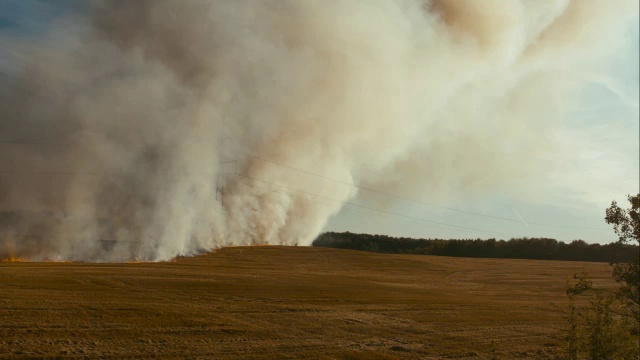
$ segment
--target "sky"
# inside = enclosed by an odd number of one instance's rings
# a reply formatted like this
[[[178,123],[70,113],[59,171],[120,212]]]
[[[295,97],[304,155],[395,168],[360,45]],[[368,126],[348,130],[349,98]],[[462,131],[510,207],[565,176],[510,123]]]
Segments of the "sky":
[[[552,170],[526,193],[514,193],[497,190],[479,197],[456,199],[451,202],[434,202],[435,207],[404,201],[393,210],[397,213],[471,228],[495,231],[500,233],[481,232],[462,228],[443,227],[402,217],[372,212],[364,215],[362,210],[346,207],[328,223],[326,230],[390,234],[409,237],[474,238],[547,237],[565,241],[580,239],[592,243],[609,243],[618,239],[604,219],[604,212],[614,199],[622,207],[630,207],[625,195],[640,193],[640,136],[638,108],[639,96],[640,43],[637,20],[628,30],[630,47],[617,55],[611,66],[613,77],[605,81],[596,78],[581,96],[581,104],[571,111],[572,128],[563,130],[572,132],[553,135],[562,137],[562,151],[553,153],[547,160]],[[459,210],[514,219],[521,219],[520,223],[460,212]],[[436,206],[446,206],[455,210],[445,210]],[[556,226],[535,225],[531,223],[542,223]],[[429,198],[415,198],[429,203]]]
[[[617,236],[604,221],[604,212],[614,199],[622,207],[628,207],[627,194],[640,193],[640,137],[638,108],[640,71],[638,18],[628,30],[630,47],[617,55],[611,65],[613,77],[607,81],[594,80],[581,96],[581,104],[571,111],[573,133],[556,135],[562,137],[563,147],[561,152],[554,152],[548,160],[553,170],[526,193],[508,193],[498,190],[477,198],[459,199],[450,203],[434,203],[459,210],[523,220],[517,223],[407,202],[401,203],[395,211],[401,214],[469,227],[501,232],[506,234],[497,234],[459,229],[433,228],[434,225],[397,216],[362,215],[362,211],[346,208],[331,220],[326,229],[333,231],[345,231],[369,233],[384,233],[410,237],[508,238],[513,236],[546,237],[567,241],[580,239],[593,243],[606,243],[617,240]],[[531,224],[535,222],[569,227],[544,226]]]
[[[626,46],[609,64],[609,78],[594,77],[582,92],[578,103],[567,109],[568,125],[549,132],[545,136],[560,139],[558,147],[551,152],[536,153],[537,158],[522,158],[522,163],[533,161],[543,163],[546,170],[543,175],[515,172],[509,184],[518,184],[525,176],[537,176],[536,183],[521,187],[511,185],[477,192],[464,190],[459,197],[434,198],[415,192],[412,187],[394,186],[393,190],[376,192],[361,189],[350,202],[361,206],[344,206],[322,227],[326,231],[343,231],[386,234],[394,236],[423,238],[483,238],[548,237],[566,241],[580,239],[590,242],[605,243],[616,240],[616,236],[604,220],[604,211],[614,199],[626,207],[625,194],[640,192],[640,131],[638,113],[640,39],[637,16],[636,21],[628,28]],[[2,42],[18,38],[30,43],[38,43],[48,39],[53,24],[83,10],[78,1],[12,0],[0,0],[0,84],[16,76],[24,66],[24,58]],[[484,179],[477,179],[477,184],[468,185],[482,187]],[[321,173],[335,179],[333,174]],[[336,184],[349,188],[348,184]]]

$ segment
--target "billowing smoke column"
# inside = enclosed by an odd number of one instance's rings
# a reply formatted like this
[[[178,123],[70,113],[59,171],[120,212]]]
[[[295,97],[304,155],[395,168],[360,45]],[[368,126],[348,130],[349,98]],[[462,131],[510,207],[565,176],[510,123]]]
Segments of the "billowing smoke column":
[[[356,188],[291,169],[300,169],[347,182],[393,191],[394,183],[410,194],[425,191],[447,195],[468,185],[471,180],[492,174],[489,186],[504,185],[517,169],[538,166],[530,154],[555,145],[545,133],[558,123],[587,80],[602,72],[608,55],[617,49],[626,22],[637,14],[637,1],[545,1],[405,0],[241,1],[114,0],[95,3],[90,17],[73,18],[56,25],[46,39],[35,45],[4,36],[3,51],[18,51],[25,60],[0,99],[0,165],[0,258],[12,256],[30,259],[106,261],[163,260],[235,244],[308,244],[342,205],[339,201],[307,202],[296,189],[345,201],[356,195]]]

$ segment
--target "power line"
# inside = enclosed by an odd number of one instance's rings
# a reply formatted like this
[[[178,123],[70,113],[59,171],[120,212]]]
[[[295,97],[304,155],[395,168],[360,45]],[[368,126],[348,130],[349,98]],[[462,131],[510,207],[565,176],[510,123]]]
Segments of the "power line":
[[[521,223],[521,220],[465,210],[450,207],[389,193],[374,189],[362,186],[349,182],[325,176],[278,162],[253,154],[241,151],[235,150],[253,158],[307,174],[353,187],[363,190],[395,198],[424,205],[476,216],[517,223]],[[527,224],[548,227],[584,230],[608,231],[611,229],[599,228],[581,227],[561,225],[537,222],[527,221]],[[94,173],[88,173],[84,174],[69,172],[31,172],[27,173],[9,172],[0,172],[0,174],[18,174],[51,175],[75,175],[75,174],[96,176],[102,174]],[[0,140],[0,143],[11,144],[46,145],[55,146],[63,146],[68,144],[60,143],[37,142],[27,141]]]
[[[290,188],[286,186],[265,181],[241,175],[237,176],[252,180],[274,185],[291,190],[296,191],[323,198],[336,202],[356,207],[373,211],[402,217],[423,222],[426,222],[455,228],[464,229],[471,231],[476,231],[495,234],[506,235],[517,237],[518,235],[507,233],[469,227],[430,220],[397,213],[373,208],[351,202],[338,200],[312,193],[297,189]],[[261,188],[270,191],[275,191],[273,190],[267,189]],[[292,194],[285,194],[288,195]]]
[[[288,194],[270,189],[265,188],[244,182],[240,182],[244,185],[267,191],[284,194],[288,196],[292,196],[300,199],[317,203],[329,206],[330,204],[307,198],[290,194]],[[447,228],[440,226],[428,224],[425,224],[424,221],[415,221],[415,219],[408,219],[421,225],[429,225],[430,227],[434,227],[443,229],[461,232],[472,232],[468,230],[451,228]],[[382,214],[374,214],[376,213],[370,215],[379,216],[385,218],[390,218]],[[404,217],[403,215],[397,214],[397,216]],[[379,210],[373,209],[368,210],[378,211]],[[350,209],[353,210],[359,210],[357,209]],[[345,204],[348,205],[353,205],[351,204]],[[336,199],[332,201],[337,201]],[[368,208],[362,207],[366,209]]]
[[[349,182],[336,179],[325,176],[277,162],[249,153],[244,153],[247,155],[254,158],[280,166],[328,180],[340,183],[360,189],[391,197],[420,204],[444,209],[472,215],[479,216],[517,223],[521,223],[521,220],[497,216],[481,213],[463,210],[431,203],[385,192],[378,190],[354,184]],[[551,227],[571,229],[607,231],[611,229],[598,228],[580,227],[568,226],[544,223],[527,221],[528,224]]]

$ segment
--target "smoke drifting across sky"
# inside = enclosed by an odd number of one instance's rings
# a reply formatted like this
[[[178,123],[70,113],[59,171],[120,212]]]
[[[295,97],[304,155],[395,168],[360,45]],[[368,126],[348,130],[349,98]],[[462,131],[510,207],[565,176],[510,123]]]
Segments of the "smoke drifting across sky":
[[[8,55],[0,63],[7,78],[0,100],[0,171],[0,203],[5,219],[0,225],[0,255],[33,259],[106,261],[163,260],[235,244],[309,244],[346,202],[356,197],[383,211],[398,208],[398,198],[374,196],[346,183],[446,205],[450,199],[502,190],[506,193],[528,191],[554,174],[555,168],[544,155],[562,152],[567,138],[581,138],[571,116],[594,81],[611,89],[637,114],[637,87],[631,91],[610,80],[612,59],[628,45],[628,25],[638,22],[638,1],[549,1],[401,0],[245,1],[109,0],[89,3],[83,11],[59,18],[44,36],[34,38],[8,31],[0,32],[1,51]],[[223,186],[223,202],[216,198],[216,186]],[[306,172],[342,181],[332,181]]]

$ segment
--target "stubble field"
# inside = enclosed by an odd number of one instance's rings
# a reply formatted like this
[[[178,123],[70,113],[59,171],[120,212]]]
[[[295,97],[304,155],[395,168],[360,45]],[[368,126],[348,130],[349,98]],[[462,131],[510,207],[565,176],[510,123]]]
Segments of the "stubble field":
[[[567,277],[576,272],[587,271],[591,278],[610,284],[607,263],[458,258],[405,255],[391,255],[318,248],[266,246],[226,248],[211,254],[164,263],[95,264],[87,263],[0,263],[0,358],[23,359],[42,358],[109,359],[142,358],[212,359],[481,359],[552,358],[560,343],[564,325],[561,312],[550,304],[566,307],[564,288]]]

